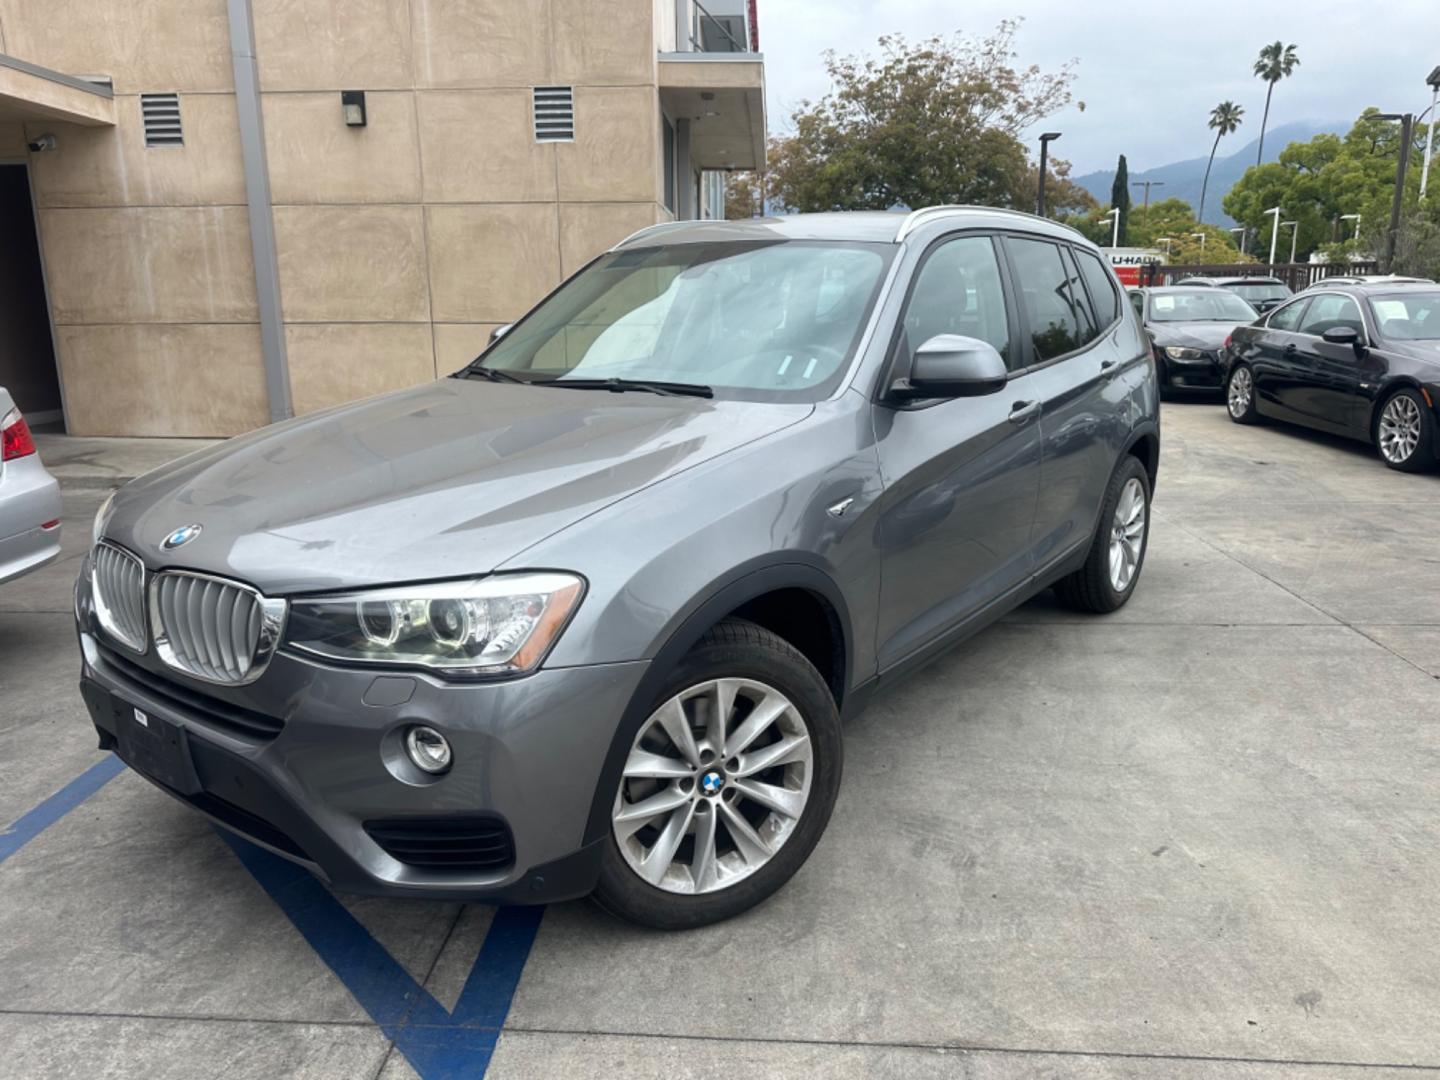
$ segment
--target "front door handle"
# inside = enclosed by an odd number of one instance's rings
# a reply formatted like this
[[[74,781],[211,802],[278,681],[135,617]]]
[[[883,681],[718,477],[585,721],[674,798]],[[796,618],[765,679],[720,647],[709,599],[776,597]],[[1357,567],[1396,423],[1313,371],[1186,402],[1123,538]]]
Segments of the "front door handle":
[[[1039,412],[1040,406],[1040,401],[1017,401],[1012,405],[1012,409],[1007,418],[1010,423],[1018,425],[1025,423]]]
[[[1287,343],[1283,351],[1286,357],[1293,357],[1298,351],[1298,346],[1292,342],[1291,343]]]

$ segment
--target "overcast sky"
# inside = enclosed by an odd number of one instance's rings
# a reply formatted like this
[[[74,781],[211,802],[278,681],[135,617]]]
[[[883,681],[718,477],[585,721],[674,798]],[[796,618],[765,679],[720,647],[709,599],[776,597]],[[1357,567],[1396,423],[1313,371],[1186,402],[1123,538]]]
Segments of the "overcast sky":
[[[819,54],[832,48],[841,53],[872,50],[879,35],[898,31],[913,39],[959,30],[982,37],[1003,18],[1020,14],[1025,20],[1016,39],[1020,66],[1036,63],[1049,72],[1073,56],[1079,61],[1074,93],[1087,106],[1082,114],[1073,105],[1044,124],[1064,134],[1051,151],[1071,161],[1077,174],[1114,166],[1118,153],[1126,153],[1132,171],[1208,154],[1212,135],[1206,125],[1210,108],[1228,98],[1246,107],[1244,126],[1220,145],[1234,150],[1258,135],[1266,84],[1250,72],[1259,47],[1278,38],[1295,45],[1302,64],[1275,88],[1269,127],[1293,121],[1349,121],[1372,103],[1386,111],[1423,111],[1431,96],[1424,79],[1440,62],[1440,0],[1312,0],[1303,4],[1270,0],[1206,0],[1182,5],[1164,0],[1117,5],[1054,0],[887,0],[759,0],[760,44],[766,59],[769,127],[773,134],[788,131],[790,113],[803,98],[819,99],[829,88]]]

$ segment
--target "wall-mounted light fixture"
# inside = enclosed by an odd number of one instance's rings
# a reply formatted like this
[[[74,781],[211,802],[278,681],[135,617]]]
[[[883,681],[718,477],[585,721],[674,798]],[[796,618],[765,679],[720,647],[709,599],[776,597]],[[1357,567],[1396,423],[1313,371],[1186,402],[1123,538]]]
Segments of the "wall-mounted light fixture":
[[[365,92],[361,90],[349,90],[341,92],[342,109],[345,125],[352,127],[364,127],[367,123]]]

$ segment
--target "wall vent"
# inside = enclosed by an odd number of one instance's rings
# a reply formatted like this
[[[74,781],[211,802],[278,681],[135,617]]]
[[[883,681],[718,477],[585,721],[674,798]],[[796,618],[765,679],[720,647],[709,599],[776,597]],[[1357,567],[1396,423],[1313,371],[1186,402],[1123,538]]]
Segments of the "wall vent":
[[[178,97],[176,93],[140,94],[140,104],[147,148],[170,147],[180,147],[184,145]]]
[[[533,116],[535,139],[539,141],[574,141],[573,88],[568,86],[547,86],[533,88]]]

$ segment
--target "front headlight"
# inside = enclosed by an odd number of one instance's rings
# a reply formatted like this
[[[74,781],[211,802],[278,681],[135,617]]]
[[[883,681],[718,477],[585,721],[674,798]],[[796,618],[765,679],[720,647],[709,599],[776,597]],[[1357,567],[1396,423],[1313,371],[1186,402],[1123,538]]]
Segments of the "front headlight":
[[[1202,350],[1187,347],[1167,346],[1164,350],[1167,356],[1173,359],[1182,360],[1190,360],[1202,358],[1204,354]]]
[[[477,580],[406,586],[291,601],[285,642],[292,648],[337,661],[428,667],[446,677],[475,678],[522,674],[536,669],[576,609],[584,591],[583,580],[571,574],[545,572],[499,575]]]
[[[102,538],[104,530],[108,522],[112,510],[116,492],[112,491],[101,504],[93,520],[92,529],[92,546]]]

